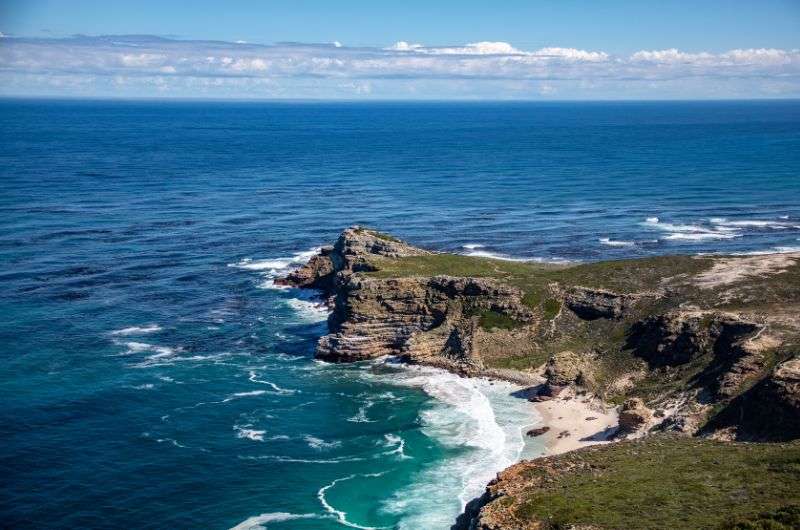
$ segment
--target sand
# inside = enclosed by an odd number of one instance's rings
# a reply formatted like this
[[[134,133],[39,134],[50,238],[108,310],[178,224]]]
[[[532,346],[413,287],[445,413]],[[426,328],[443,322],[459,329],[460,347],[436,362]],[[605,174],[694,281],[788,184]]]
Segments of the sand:
[[[541,427],[548,426],[551,430],[537,438],[545,442],[545,451],[544,456],[556,455],[590,445],[609,442],[618,425],[618,417],[616,408],[607,406],[598,398],[588,395],[576,395],[572,389],[567,389],[560,396],[551,400],[531,404],[542,417]]]

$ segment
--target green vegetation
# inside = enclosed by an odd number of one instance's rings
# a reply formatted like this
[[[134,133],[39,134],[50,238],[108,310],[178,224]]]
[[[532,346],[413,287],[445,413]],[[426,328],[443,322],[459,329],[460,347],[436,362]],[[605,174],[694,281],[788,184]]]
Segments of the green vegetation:
[[[377,270],[367,274],[380,278],[442,275],[491,278],[522,290],[522,303],[534,311],[543,321],[534,340],[535,346],[524,354],[492,355],[483,360],[489,368],[534,369],[542,365],[550,355],[566,350],[583,353],[593,353],[591,377],[585,383],[588,389],[617,404],[632,395],[648,401],[699,384],[706,373],[714,368],[715,356],[709,351],[683,365],[655,370],[646,369],[646,363],[629,349],[628,336],[634,323],[650,315],[663,314],[682,305],[694,305],[702,308],[726,310],[782,310],[797,305],[800,298],[800,264],[791,265],[780,273],[746,277],[738,282],[707,289],[701,288],[692,281],[693,277],[710,269],[718,257],[664,256],[639,259],[564,265],[509,261],[451,254],[433,254],[393,259],[375,257],[373,264]],[[607,290],[622,294],[660,291],[663,297],[641,299],[632,311],[619,320],[608,319],[582,320],[569,311],[561,312],[562,290],[577,286]],[[480,322],[483,330],[507,330],[525,325],[501,314],[482,314]],[[787,356],[765,351],[762,373]],[[776,322],[773,327],[774,332],[785,332],[786,338],[797,334],[792,325]],[[643,380],[637,377],[633,388],[615,383],[635,372],[645,374]],[[715,319],[709,314],[701,323],[701,328],[712,326]],[[559,313],[563,315],[557,326],[548,325]],[[748,378],[744,384],[749,385],[758,378]],[[731,288],[735,286],[735,295],[731,296]],[[737,393],[747,389],[743,386]]]
[[[712,260],[687,256],[665,256],[632,260],[609,261],[572,265],[563,265],[510,261],[450,254],[429,255],[376,260],[374,264],[378,270],[369,274],[380,278],[442,275],[484,277],[497,279],[520,289],[524,294],[523,302],[530,307],[539,307],[547,297],[549,285],[553,282],[569,286],[576,285],[593,288],[607,289],[622,293],[646,291],[658,288],[663,278],[672,278],[682,275],[686,276],[698,273],[710,267]]]
[[[549,298],[544,301],[542,306],[543,312],[543,317],[547,320],[551,320],[557,316],[561,309],[561,302],[555,299]]]
[[[752,517],[742,518],[736,520],[732,520],[721,525],[720,530],[795,530],[800,528],[800,505],[790,505],[772,511],[764,512]]]
[[[480,325],[482,329],[489,331],[496,329],[512,330],[526,325],[526,323],[518,321],[502,313],[491,310],[483,310],[476,315],[480,317]]]
[[[696,439],[661,436],[598,447],[562,455],[549,464],[534,464],[526,471],[528,484],[522,493],[507,501],[519,521],[546,520],[552,528],[562,528],[576,523],[616,529],[683,528],[770,529],[795,528],[800,513],[794,505],[800,502],[800,443],[782,444],[735,444]]]
[[[379,239],[392,242],[399,243],[403,243],[403,241],[389,234],[370,229],[359,228],[354,231],[357,233],[368,233],[374,236]]]

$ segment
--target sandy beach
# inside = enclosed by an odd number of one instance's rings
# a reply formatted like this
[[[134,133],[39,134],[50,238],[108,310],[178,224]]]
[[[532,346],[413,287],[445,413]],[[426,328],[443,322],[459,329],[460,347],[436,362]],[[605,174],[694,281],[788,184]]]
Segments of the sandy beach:
[[[601,443],[608,443],[610,437],[617,428],[618,416],[616,408],[608,406],[598,398],[587,394],[577,396],[573,390],[567,389],[558,397],[548,401],[531,403],[542,417],[541,427],[549,427],[548,431],[540,436],[546,447],[545,456],[556,455],[590,445]]]

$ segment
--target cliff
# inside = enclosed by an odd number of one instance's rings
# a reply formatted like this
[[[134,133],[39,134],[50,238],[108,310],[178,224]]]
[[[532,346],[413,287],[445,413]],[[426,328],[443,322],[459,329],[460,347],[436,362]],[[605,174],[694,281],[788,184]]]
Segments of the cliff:
[[[321,289],[332,307],[328,333],[319,340],[316,356],[334,362],[361,360],[389,354],[467,375],[492,375],[529,383],[545,377],[532,400],[548,401],[565,391],[593,394],[619,407],[618,439],[665,432],[741,441],[785,441],[800,437],[800,253],[734,257],[672,256],[570,265],[555,265],[506,261],[425,251],[377,231],[355,227],[345,230],[332,247],[326,247],[306,265],[283,279],[284,284]],[[480,525],[482,511],[473,506],[477,528],[517,528]]]

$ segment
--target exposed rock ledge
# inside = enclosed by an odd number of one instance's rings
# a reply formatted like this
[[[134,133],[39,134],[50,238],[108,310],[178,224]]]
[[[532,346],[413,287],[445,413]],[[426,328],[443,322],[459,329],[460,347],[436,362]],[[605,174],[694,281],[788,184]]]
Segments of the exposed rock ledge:
[[[332,310],[328,323],[329,333],[318,340],[317,357],[334,362],[358,361],[389,354],[467,375],[490,375],[531,385],[546,378],[533,400],[551,400],[567,388],[621,403],[619,438],[637,438],[655,430],[743,440],[791,440],[800,436],[800,254],[764,256],[767,266],[756,262],[763,257],[724,258],[677,256],[563,267],[514,263],[429,252],[367,228],[353,227],[344,231],[333,246],[324,248],[305,265],[278,282],[288,285],[322,290]],[[480,502],[475,502],[465,528],[511,528],[482,524]],[[730,274],[740,258],[748,274]],[[714,279],[724,271],[724,282]]]

